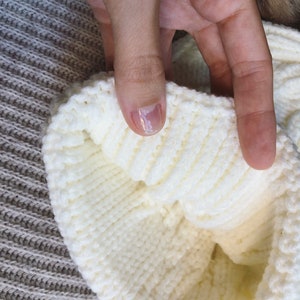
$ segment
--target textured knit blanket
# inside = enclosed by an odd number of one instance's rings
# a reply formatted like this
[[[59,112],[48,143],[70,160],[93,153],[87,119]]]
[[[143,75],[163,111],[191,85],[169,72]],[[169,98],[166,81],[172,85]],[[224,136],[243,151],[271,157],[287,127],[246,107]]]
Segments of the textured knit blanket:
[[[115,96],[113,76],[101,73],[84,82],[71,87],[52,118],[43,141],[43,156],[45,163],[51,202],[59,228],[70,253],[87,283],[100,299],[299,299],[300,293],[300,110],[300,33],[282,27],[265,24],[265,28],[274,61],[274,91],[277,120],[277,156],[272,168],[262,171],[251,169],[243,160],[238,142],[233,101],[227,98],[218,97],[171,83],[167,83],[167,121],[162,131],[155,136],[143,137],[134,134],[124,121]],[[190,38],[186,37],[174,46],[175,77],[177,82],[208,91],[207,69]]]

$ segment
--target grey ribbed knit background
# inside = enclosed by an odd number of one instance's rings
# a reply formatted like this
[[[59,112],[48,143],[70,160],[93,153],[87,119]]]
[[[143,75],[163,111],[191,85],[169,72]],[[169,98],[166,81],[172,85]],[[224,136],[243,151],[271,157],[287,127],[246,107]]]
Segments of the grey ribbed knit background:
[[[50,103],[60,95],[63,90],[73,82],[85,79],[103,68],[103,56],[98,29],[90,9],[84,1],[53,0],[41,1],[37,0],[17,1],[6,0],[1,2],[0,15],[0,46],[1,50],[0,61],[1,71],[0,76],[0,123],[1,170],[0,175],[1,218],[0,279],[0,299],[92,299],[96,298],[87,286],[70,258],[53,217],[47,190],[44,167],[41,154],[41,138],[44,126],[50,113]]]

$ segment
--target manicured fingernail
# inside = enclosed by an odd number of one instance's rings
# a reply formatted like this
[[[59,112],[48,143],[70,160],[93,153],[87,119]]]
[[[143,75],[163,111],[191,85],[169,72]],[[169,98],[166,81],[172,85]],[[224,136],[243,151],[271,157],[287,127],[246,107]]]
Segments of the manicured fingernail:
[[[137,128],[142,131],[147,135],[152,135],[156,133],[161,129],[163,125],[163,121],[162,110],[161,104],[154,104],[148,106],[142,107],[131,113],[131,116],[134,123]]]

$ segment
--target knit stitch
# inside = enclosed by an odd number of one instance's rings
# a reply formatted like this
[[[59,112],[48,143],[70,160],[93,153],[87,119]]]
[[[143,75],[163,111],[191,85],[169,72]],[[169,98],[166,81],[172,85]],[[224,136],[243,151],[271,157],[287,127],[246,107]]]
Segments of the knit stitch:
[[[70,257],[55,221],[49,197],[45,170],[41,150],[42,133],[50,113],[49,104],[60,95],[72,82],[85,80],[92,74],[104,69],[105,65],[98,25],[88,4],[83,0],[74,1],[64,0],[28,0],[24,1],[12,0],[0,0],[0,8],[0,155],[0,300],[54,300],[96,299],[95,295],[87,285]]]
[[[299,299],[300,291],[300,191],[299,126],[300,105],[299,96],[300,65],[296,53],[300,52],[300,34],[287,28],[264,24],[274,61],[274,90],[277,121],[277,156],[272,168],[262,171],[251,169],[243,160],[237,138],[233,99],[218,97],[179,86],[171,82],[167,84],[167,99],[168,107],[166,124],[159,134],[146,138],[134,134],[124,121],[116,99],[113,77],[100,73],[82,84],[74,85],[65,96],[66,103],[62,104],[52,119],[43,142],[43,155],[46,167],[51,201],[61,233],[73,259],[92,290],[102,299]],[[173,55],[179,78],[181,70],[187,74],[186,84],[202,86],[207,91],[207,78],[199,84],[194,76],[199,69],[201,74],[209,74],[191,39],[187,37],[180,41],[179,51]],[[287,43],[294,47],[284,48]]]

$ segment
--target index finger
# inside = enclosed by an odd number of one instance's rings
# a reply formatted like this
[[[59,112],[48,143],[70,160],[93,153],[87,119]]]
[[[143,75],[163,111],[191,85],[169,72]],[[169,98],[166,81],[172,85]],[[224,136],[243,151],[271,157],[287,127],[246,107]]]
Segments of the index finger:
[[[255,1],[244,1],[241,7],[218,23],[218,27],[228,62],[232,71],[234,96],[239,138],[244,158],[249,165],[257,169],[264,169],[270,167],[274,161],[276,152],[276,125],[273,100],[273,78],[272,61],[270,53],[260,17]]]

